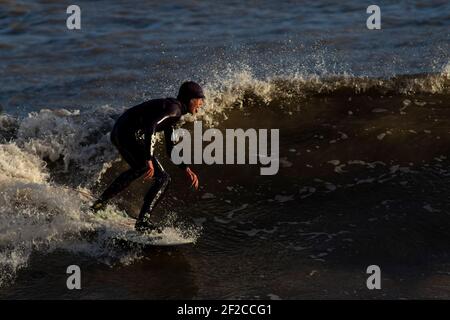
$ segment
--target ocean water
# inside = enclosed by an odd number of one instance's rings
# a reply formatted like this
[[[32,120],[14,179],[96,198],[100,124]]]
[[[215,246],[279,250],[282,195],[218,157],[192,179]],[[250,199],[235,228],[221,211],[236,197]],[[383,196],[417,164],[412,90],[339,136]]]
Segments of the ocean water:
[[[124,299],[241,299],[301,299],[450,298],[450,204],[448,188],[450,181],[450,3],[446,1],[380,1],[382,30],[366,29],[367,7],[373,3],[357,1],[219,1],[124,2],[120,1],[76,1],[81,9],[81,30],[71,31],[66,28],[66,5],[57,1],[0,1],[0,275],[0,298]],[[117,117],[127,108],[150,98],[175,96],[181,82],[192,78],[205,87],[206,105],[196,117],[186,116],[181,125],[192,132],[194,119],[203,121],[204,128],[280,129],[280,170],[275,176],[261,176],[257,165],[193,165],[201,183],[199,192],[191,191],[184,175],[165,157],[162,144],[156,148],[173,179],[170,188],[154,214],[154,220],[195,243],[177,248],[122,248],[111,244],[111,237],[119,232],[126,215],[136,216],[148,184],[138,180],[98,217],[89,212],[90,201],[126,167],[109,141],[109,133]],[[83,291],[66,290],[66,267],[72,264],[81,266]],[[373,264],[381,266],[383,290],[368,291],[366,267]]]

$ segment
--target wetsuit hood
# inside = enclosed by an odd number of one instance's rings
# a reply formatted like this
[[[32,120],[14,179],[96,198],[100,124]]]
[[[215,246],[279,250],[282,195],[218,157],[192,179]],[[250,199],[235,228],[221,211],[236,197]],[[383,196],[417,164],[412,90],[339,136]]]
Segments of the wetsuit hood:
[[[205,96],[202,89],[200,85],[192,81],[187,81],[182,84],[179,90],[178,97],[177,95],[177,100],[178,100],[184,104],[187,111],[187,106],[188,106],[191,99],[198,98],[205,98]]]

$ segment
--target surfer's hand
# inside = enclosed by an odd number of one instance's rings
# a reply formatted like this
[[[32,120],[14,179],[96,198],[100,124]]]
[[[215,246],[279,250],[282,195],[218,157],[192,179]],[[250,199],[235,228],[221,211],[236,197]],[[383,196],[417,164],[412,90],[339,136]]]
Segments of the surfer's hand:
[[[198,187],[199,183],[197,175],[188,167],[186,169],[186,173],[191,181],[192,182],[191,187],[194,187],[196,191],[197,189],[198,191]]]
[[[144,180],[147,180],[152,178],[154,174],[154,168],[152,160],[149,160],[147,164],[148,171],[146,173],[144,177]]]

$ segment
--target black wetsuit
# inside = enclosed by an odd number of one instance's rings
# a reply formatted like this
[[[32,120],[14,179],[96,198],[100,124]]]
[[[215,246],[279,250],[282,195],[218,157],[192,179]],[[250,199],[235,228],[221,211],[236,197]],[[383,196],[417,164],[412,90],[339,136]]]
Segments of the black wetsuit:
[[[164,131],[166,150],[170,158],[170,155],[174,144],[171,138],[174,130],[174,126],[179,120],[181,116],[187,113],[187,106],[178,100],[173,98],[167,98],[165,99],[156,99],[145,102],[129,109],[121,115],[114,125],[111,134],[111,141],[116,147],[123,158],[129,165],[130,169],[120,174],[104,192],[97,201],[96,203],[104,204],[110,199],[126,188],[131,182],[144,174],[148,169],[147,165],[149,160],[152,160],[154,167],[154,183],[145,195],[144,202],[139,215],[136,225],[136,229],[144,229],[151,224],[148,219],[151,212],[154,208],[167,188],[170,181],[170,177],[153,154],[155,135],[156,132]],[[182,164],[178,166],[184,170],[187,166]]]

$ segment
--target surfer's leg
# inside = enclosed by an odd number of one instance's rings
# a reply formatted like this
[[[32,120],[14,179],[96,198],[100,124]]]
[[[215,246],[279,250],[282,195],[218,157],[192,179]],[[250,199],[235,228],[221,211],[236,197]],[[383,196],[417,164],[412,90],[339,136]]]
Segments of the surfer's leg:
[[[154,169],[155,167],[154,183],[147,192],[144,198],[144,202],[142,207],[138,218],[136,224],[136,230],[141,231],[150,230],[155,228],[150,221],[150,215],[158,203],[162,196],[166,190],[170,182],[170,176],[164,169],[156,158],[154,158]]]
[[[143,153],[142,146],[133,139],[124,139],[120,140],[116,138],[112,139],[113,143],[117,148],[123,159],[130,165],[130,169],[120,174],[94,203],[91,208],[95,211],[102,209],[106,204],[106,202],[128,187],[133,181],[143,175],[147,171],[145,159],[142,157]]]
[[[103,193],[99,198],[92,206],[92,210],[98,210],[102,208],[106,205],[106,202],[115,196],[129,186],[131,182],[143,175],[146,171],[146,167],[138,169],[132,168],[120,174]]]

